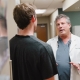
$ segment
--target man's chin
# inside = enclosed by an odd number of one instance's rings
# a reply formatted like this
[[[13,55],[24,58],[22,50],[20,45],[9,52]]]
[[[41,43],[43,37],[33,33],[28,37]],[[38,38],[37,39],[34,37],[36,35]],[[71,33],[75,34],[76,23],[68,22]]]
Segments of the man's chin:
[[[63,36],[65,35],[65,33],[61,33],[58,35]]]

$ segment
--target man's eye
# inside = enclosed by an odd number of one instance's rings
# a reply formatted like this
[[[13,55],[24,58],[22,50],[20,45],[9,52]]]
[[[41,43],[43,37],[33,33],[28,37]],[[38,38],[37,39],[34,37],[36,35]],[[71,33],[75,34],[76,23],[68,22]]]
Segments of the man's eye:
[[[60,24],[57,24],[58,27]]]
[[[65,23],[60,23],[63,24]]]

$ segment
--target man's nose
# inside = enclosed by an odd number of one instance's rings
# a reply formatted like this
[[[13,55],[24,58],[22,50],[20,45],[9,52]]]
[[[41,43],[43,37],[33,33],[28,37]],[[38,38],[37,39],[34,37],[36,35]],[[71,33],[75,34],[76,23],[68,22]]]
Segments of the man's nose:
[[[59,26],[61,29],[62,25],[62,24],[60,24]]]

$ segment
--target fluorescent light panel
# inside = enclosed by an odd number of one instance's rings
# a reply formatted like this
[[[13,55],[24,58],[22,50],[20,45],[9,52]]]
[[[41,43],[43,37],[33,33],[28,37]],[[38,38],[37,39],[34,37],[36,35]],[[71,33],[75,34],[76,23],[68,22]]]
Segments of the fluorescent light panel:
[[[37,9],[35,10],[36,14],[41,14],[45,12],[47,10],[45,9]]]

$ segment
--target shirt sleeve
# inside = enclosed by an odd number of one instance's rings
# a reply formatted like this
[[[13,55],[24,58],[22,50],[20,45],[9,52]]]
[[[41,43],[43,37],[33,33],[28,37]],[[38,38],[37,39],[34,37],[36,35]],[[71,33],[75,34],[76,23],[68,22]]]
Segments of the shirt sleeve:
[[[47,79],[55,75],[56,73],[57,75],[57,68],[55,59],[53,53],[52,49],[48,44],[47,46],[41,49],[40,63],[40,68],[43,79]]]

